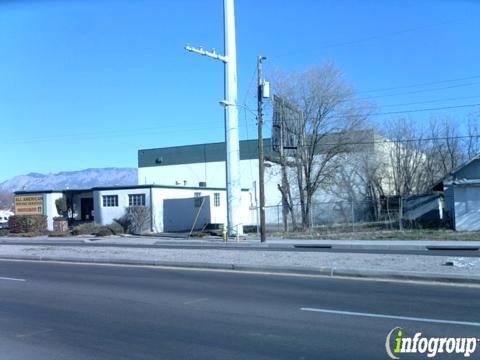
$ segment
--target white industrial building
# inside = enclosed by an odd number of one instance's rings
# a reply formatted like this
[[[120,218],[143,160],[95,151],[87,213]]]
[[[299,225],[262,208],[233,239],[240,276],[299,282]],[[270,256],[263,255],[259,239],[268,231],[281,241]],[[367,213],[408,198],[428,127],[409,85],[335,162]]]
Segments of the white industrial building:
[[[159,184],[173,186],[203,186],[224,187],[226,180],[225,157],[225,143],[208,143],[202,144],[139,150],[138,155],[138,177],[139,185],[148,184]],[[240,179],[242,188],[250,189],[255,200],[258,190],[258,140],[241,140],[240,145]],[[265,178],[266,205],[277,205],[281,200],[281,195],[277,188],[279,181],[279,165],[266,163]],[[264,141],[267,156],[271,154],[271,143],[269,138]]]
[[[208,143],[202,144],[138,150],[138,178],[139,184],[156,184],[180,186],[225,186],[225,143]],[[355,144],[348,147],[345,165],[352,167],[358,159],[358,154],[367,154],[372,161],[378,156],[385,156],[385,144],[379,143],[380,137],[372,130],[327,135],[323,140],[327,146],[338,141],[345,141]],[[278,188],[281,183],[281,170],[278,161],[272,162],[267,159],[278,159],[278,154],[273,149],[272,139],[264,139],[264,146],[266,158],[265,175],[265,205],[267,209],[266,216],[267,223],[274,224],[279,221],[281,210],[279,206],[282,202],[282,196]],[[258,185],[259,172],[258,147],[258,140],[240,140],[240,179],[242,188],[249,189],[252,195],[254,207],[250,216],[253,220],[258,215],[256,210],[259,190]],[[315,196],[317,201],[329,201],[333,202],[337,200],[332,193],[320,189]]]
[[[75,223],[92,222],[101,225],[108,225],[124,215],[128,206],[146,206],[150,211],[150,231],[156,233],[175,231],[199,230],[210,224],[226,224],[226,193],[224,188],[177,186],[145,185],[137,185],[135,186],[113,187],[97,187],[89,189],[75,190],[21,191],[15,193],[15,214],[20,215],[32,215],[39,214],[47,216],[48,229],[53,230],[53,218],[64,215],[57,212],[56,200],[65,197],[68,208],[67,217]],[[243,190],[241,204],[241,222],[238,226],[255,224],[257,219],[251,217],[252,198],[247,190]]]
[[[194,229],[200,229],[207,224],[226,224],[227,220],[226,192],[225,143],[210,143],[204,144],[138,150],[138,185],[118,187],[97,187],[89,189],[34,191],[30,192],[20,191],[15,194],[16,206],[15,214],[43,214],[48,217],[48,229],[53,229],[53,218],[64,214],[58,214],[55,203],[57,199],[65,197],[68,204],[68,217],[71,222],[86,222],[93,221],[98,224],[105,225],[112,223],[115,218],[120,218],[129,206],[141,205],[149,208],[151,213],[150,231],[154,232],[179,231]],[[240,164],[241,206],[238,226],[258,225],[258,140],[242,140],[240,144]],[[281,183],[281,175],[280,166],[276,160],[279,154],[273,150],[272,139],[264,139],[266,160],[265,175],[265,196],[267,211],[267,223],[274,224],[280,221],[282,197],[278,188]],[[356,162],[359,154],[366,154],[373,159],[385,152],[384,145],[378,145],[378,136],[371,130],[343,134],[332,134],[325,138],[325,146],[338,140],[336,136],[356,145],[349,148],[345,161],[346,168]],[[317,201],[335,201],[331,194],[321,188],[316,195]],[[205,198],[201,209],[198,208],[199,198]],[[318,217],[335,216],[333,212],[329,214],[318,214]]]

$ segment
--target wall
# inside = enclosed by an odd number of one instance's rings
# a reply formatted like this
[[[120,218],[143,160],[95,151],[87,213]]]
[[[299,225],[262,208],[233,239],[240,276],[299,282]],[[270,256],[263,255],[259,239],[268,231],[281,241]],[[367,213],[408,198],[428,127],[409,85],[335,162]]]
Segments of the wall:
[[[53,231],[53,218],[61,215],[58,213],[55,201],[63,196],[63,193],[59,192],[54,192],[56,193],[48,193],[44,194],[44,213],[47,217],[47,226],[48,230]]]
[[[226,202],[226,194],[225,190],[205,189],[185,189],[181,188],[152,188],[152,194],[153,204],[152,208],[153,232],[164,232],[164,210],[163,201],[166,199],[183,199],[195,197],[195,192],[200,192],[200,196],[208,196],[210,204],[211,218],[211,223],[226,224],[226,215],[227,211]],[[241,211],[240,220],[245,225],[252,225],[251,218],[250,201],[251,197],[249,192],[242,191],[241,198]],[[220,206],[214,206],[214,193],[220,193]]]
[[[446,215],[453,225],[456,230],[466,229],[470,227],[465,222],[468,217],[473,215],[469,215],[465,213],[469,200],[474,202],[469,204],[471,205],[475,204],[475,199],[470,199],[465,195],[467,192],[466,187],[475,188],[477,185],[455,185],[454,181],[458,180],[461,181],[466,179],[469,180],[480,180],[480,158],[472,160],[472,161],[458,170],[453,174],[446,177],[443,181],[443,188],[445,199],[445,205]],[[478,209],[480,212],[480,205]],[[456,219],[458,215],[460,218]]]
[[[28,195],[36,196],[37,195],[41,195],[43,198],[43,204],[42,208],[43,214],[47,216],[47,229],[53,232],[53,218],[59,216],[56,206],[55,201],[63,196],[63,192],[41,193],[42,192],[36,193],[32,193]],[[22,194],[18,196],[23,196]]]
[[[95,217],[94,219],[96,224],[105,225],[111,224],[114,220],[114,219],[122,217],[125,213],[126,209],[129,205],[129,194],[145,194],[145,205],[150,208],[151,204],[150,193],[150,188],[143,188],[141,189],[127,189],[105,190],[97,190],[93,191],[94,205]],[[103,196],[107,195],[118,195],[118,206],[114,207],[103,207]]]
[[[219,209],[215,209],[212,203],[210,208],[213,209],[212,214],[212,222],[216,222],[222,220],[220,213],[224,212],[226,215],[226,199],[224,190],[191,189],[173,188],[152,188],[152,192],[153,206],[152,210],[153,226],[153,232],[164,232],[164,226],[163,222],[164,218],[164,210],[163,201],[166,199],[183,199],[195,197],[195,192],[200,192],[202,196],[209,196],[211,201],[213,203],[214,193],[218,192],[221,193],[221,205]]]
[[[454,190],[455,198],[455,230],[460,231],[480,231],[480,184],[477,185],[455,185]]]
[[[163,215],[164,231],[167,232],[190,231],[191,229],[196,230],[202,230],[206,224],[212,223],[211,216],[211,210],[210,206],[211,202],[209,196],[204,196],[197,199],[198,198],[172,199],[165,199],[163,203]],[[195,206],[198,201],[203,202],[202,206]]]
[[[206,182],[208,187],[214,187],[225,188],[226,182],[225,162],[210,162],[208,163],[201,163],[161,166],[145,167],[138,168],[138,175],[139,185],[148,185],[152,184],[172,186],[184,186],[184,180],[188,180],[186,186],[198,186],[200,182]],[[276,205],[281,203],[281,195],[276,185],[281,183],[280,168],[276,163],[271,166],[265,168],[265,181],[266,201],[267,205]],[[253,193],[258,193],[258,159],[240,160],[241,188],[248,189]]]
[[[450,224],[454,225],[455,223],[455,206],[454,193],[454,189],[453,185],[445,185],[444,188],[444,193],[445,215],[448,220],[449,220]]]

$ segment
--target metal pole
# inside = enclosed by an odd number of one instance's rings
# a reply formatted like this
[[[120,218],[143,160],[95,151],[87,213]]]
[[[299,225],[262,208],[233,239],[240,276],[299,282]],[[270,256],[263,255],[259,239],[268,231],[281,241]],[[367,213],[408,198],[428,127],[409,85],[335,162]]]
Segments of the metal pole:
[[[402,231],[403,231],[403,204],[402,195],[400,195],[399,198],[399,230]]]
[[[239,135],[238,122],[237,95],[237,70],[236,45],[234,0],[224,0],[224,31],[225,51],[224,55],[218,54],[215,50],[211,51],[206,50],[202,47],[197,48],[186,44],[185,48],[187,51],[224,62],[225,70],[224,88],[225,96],[225,107],[224,111],[225,121],[226,165],[227,218],[227,225],[228,235],[234,236],[243,234],[243,224],[240,223],[241,199],[240,166]]]
[[[240,160],[238,118],[238,111],[237,106],[225,106],[225,132],[226,154],[226,181],[227,203],[227,214],[228,232],[231,237],[243,234],[243,226],[240,226],[240,214],[241,194],[240,173],[239,164]],[[234,8],[234,0],[224,0],[224,28],[225,34],[224,38],[225,42],[225,99],[230,104],[237,105],[237,70],[236,47],[235,21]]]
[[[267,59],[263,56],[259,56],[257,64],[258,84],[258,145],[259,151],[258,155],[259,167],[259,191],[260,213],[260,238],[261,242],[266,242],[265,212],[265,195],[264,172],[264,155],[263,132],[263,73],[262,62]]]
[[[355,220],[354,205],[354,201],[352,198],[351,204],[351,208],[352,224],[352,232],[355,232]]]
[[[259,204],[257,194],[257,183],[255,180],[253,183],[254,194],[255,196],[255,208],[256,214],[255,212],[256,220],[256,232],[258,236],[260,232],[260,225]]]
[[[285,160],[284,148],[285,144],[284,137],[284,130],[285,132],[284,125],[285,121],[284,106],[282,106],[282,110],[280,115],[280,144],[279,149],[280,157],[282,190],[282,211],[284,231],[286,234],[288,231],[288,216],[289,208],[288,210],[287,191],[287,178]]]

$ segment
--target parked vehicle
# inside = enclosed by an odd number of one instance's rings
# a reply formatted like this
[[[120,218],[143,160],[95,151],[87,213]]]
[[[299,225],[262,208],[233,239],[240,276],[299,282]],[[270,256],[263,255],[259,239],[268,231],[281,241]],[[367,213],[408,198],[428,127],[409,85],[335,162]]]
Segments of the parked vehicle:
[[[8,228],[8,220],[11,215],[13,215],[14,214],[10,211],[0,210],[0,229],[4,229]]]

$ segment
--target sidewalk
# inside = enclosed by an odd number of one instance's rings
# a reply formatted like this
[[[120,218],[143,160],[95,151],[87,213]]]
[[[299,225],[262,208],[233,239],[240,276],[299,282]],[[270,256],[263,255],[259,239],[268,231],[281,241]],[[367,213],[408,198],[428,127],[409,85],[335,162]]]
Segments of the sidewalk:
[[[98,246],[102,244],[108,246],[146,246],[151,247],[160,246],[164,247],[168,246],[223,247],[281,248],[316,248],[372,250],[405,250],[450,249],[480,250],[480,241],[456,241],[434,240],[310,240],[288,239],[269,239],[264,244],[256,239],[248,239],[237,241],[230,238],[226,244],[220,237],[189,238],[171,237],[131,236],[120,236],[98,237],[90,235],[84,235],[73,237],[53,237],[43,236],[31,238],[11,237],[0,237],[0,244],[15,244],[60,245],[77,244]]]
[[[439,256],[376,254],[363,254],[287,251],[270,251],[259,249],[255,251],[242,251],[227,247],[223,249],[206,247],[204,248],[153,248],[109,246],[101,246],[100,242],[112,244],[113,239],[96,240],[97,246],[39,245],[0,245],[0,259],[11,259],[88,262],[93,263],[128,264],[222,269],[321,275],[330,276],[344,276],[450,282],[480,284],[480,257],[467,258],[452,256]],[[144,240],[128,239],[137,244]],[[209,242],[202,239],[202,243]]]

